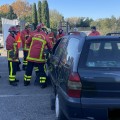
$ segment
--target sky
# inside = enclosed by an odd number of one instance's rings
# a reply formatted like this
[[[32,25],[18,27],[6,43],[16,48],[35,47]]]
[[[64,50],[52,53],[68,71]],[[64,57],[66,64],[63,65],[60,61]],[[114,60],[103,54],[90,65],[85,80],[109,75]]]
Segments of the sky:
[[[102,18],[110,18],[111,16],[115,16],[116,18],[120,17],[120,0],[46,0],[48,1],[49,9],[54,9],[58,11],[58,12],[64,16],[64,18],[73,17],[87,17],[91,18],[95,20]],[[17,0],[0,0],[0,6],[6,4],[10,4],[14,2],[15,1]],[[27,0],[30,4],[34,3],[38,4],[38,1],[40,0]]]

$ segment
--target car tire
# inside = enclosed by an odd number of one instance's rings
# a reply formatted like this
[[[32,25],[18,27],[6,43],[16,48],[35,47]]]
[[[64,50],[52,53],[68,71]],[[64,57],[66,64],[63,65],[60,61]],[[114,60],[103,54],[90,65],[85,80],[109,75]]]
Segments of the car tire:
[[[59,99],[58,94],[56,94],[55,103],[55,108],[56,120],[67,120],[64,114],[60,108],[60,103]]]

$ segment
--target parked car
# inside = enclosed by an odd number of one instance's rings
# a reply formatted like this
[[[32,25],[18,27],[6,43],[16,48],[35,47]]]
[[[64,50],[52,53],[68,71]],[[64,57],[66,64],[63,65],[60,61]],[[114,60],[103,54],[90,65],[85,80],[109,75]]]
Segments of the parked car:
[[[111,120],[111,119],[115,120],[115,116],[120,118],[120,37],[116,36],[88,36],[86,37],[72,34],[72,35],[65,36],[58,41],[54,47],[50,58],[48,64],[49,71],[48,74],[51,80],[53,91],[51,108],[53,109],[55,105],[55,111],[57,120]]]
[[[3,42],[3,34],[0,33],[0,48],[2,48],[4,43]]]

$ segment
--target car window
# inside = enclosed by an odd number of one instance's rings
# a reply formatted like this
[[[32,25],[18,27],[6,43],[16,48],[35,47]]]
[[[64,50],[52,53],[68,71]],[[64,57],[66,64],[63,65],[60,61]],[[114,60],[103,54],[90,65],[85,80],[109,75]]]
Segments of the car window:
[[[63,53],[65,48],[66,48],[67,40],[68,42],[67,38],[62,38],[55,51],[55,55],[54,53],[55,56],[60,58]]]
[[[71,38],[68,43],[67,46],[67,47],[64,53],[63,54],[61,61],[65,64],[69,65],[73,65],[73,70],[74,68],[74,66],[78,59],[78,57],[80,53],[80,48],[79,50],[80,44],[80,40],[76,38]]]
[[[81,66],[87,67],[90,68],[109,68],[107,67],[112,68],[120,68],[120,40],[116,41],[118,40],[101,40],[98,42],[93,41],[84,43],[86,44],[83,51],[80,59],[82,62],[81,61]]]

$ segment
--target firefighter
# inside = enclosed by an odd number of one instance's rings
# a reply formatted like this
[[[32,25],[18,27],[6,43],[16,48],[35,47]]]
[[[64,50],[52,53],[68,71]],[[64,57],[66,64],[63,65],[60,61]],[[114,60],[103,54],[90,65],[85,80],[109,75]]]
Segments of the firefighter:
[[[30,48],[27,58],[28,63],[26,71],[24,77],[24,86],[26,86],[30,85],[30,82],[33,68],[35,64],[37,64],[39,71],[39,72],[36,79],[39,79],[39,81],[41,88],[43,88],[47,87],[46,80],[46,74],[44,70],[44,67],[46,60],[45,61],[44,49],[47,44],[48,49],[51,50],[52,48],[52,46],[51,45],[48,37],[44,31],[42,31],[43,25],[41,22],[37,27],[37,31],[32,34],[28,39],[26,42],[29,46],[30,44]]]
[[[96,26],[92,26],[91,29],[91,33],[87,36],[97,36],[101,34],[96,30]]]
[[[51,30],[50,28],[47,29],[48,33],[48,35],[50,42],[51,40],[52,46],[53,47],[55,43],[55,41],[54,34]]]
[[[65,35],[63,32],[64,31],[60,28],[59,30],[58,28],[58,33],[56,37],[56,42]]]
[[[20,30],[20,25],[16,25],[17,36],[16,34],[15,39],[17,43],[18,49],[20,49],[21,45]],[[17,71],[21,71],[20,66],[21,62],[19,58],[18,66],[17,67]]]
[[[25,25],[25,28],[22,32],[21,30],[21,35],[20,35],[22,43],[23,53],[23,64],[22,69],[25,70],[27,65],[27,60],[26,60],[28,53],[29,47],[26,43],[26,41],[30,35],[31,29],[29,22],[28,21]]]
[[[17,83],[15,83],[19,81],[17,80],[16,79],[16,75],[17,67],[16,67],[18,63],[19,59],[18,58],[18,50],[17,43],[15,39],[15,35],[17,34],[16,27],[15,26],[11,26],[8,31],[10,32],[10,33],[7,38],[6,41],[7,56],[8,61],[9,75],[9,81],[10,85],[15,86],[17,86]]]
[[[16,42],[18,43],[18,47],[20,50],[21,45],[21,41],[20,34],[20,25],[16,25],[17,34],[15,38],[16,38]]]

